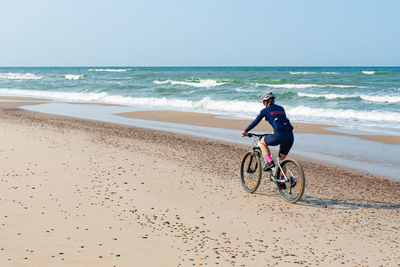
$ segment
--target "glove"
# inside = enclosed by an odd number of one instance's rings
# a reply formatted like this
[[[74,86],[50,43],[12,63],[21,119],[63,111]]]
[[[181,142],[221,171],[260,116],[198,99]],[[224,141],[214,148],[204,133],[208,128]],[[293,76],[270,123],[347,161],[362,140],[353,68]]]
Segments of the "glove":
[[[242,134],[244,136],[248,136],[248,133],[245,131],[243,131]]]

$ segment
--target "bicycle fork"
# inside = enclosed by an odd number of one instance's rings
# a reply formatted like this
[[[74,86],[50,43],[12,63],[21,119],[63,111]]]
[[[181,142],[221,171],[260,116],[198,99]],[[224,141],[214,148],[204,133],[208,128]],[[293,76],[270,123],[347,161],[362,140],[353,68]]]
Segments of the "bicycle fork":
[[[252,173],[255,171],[251,169],[253,168],[251,168],[254,156],[252,154],[249,159],[248,165],[247,167],[247,171],[246,169],[247,173]]]
[[[270,179],[271,181],[279,183],[280,182],[285,182],[289,181],[289,179],[286,175],[281,166],[280,163],[281,160],[279,158],[272,155],[272,158],[276,160],[277,163],[275,167],[270,170],[269,169]],[[265,164],[269,163],[268,162],[265,155],[262,150],[260,144],[260,142],[258,142],[258,146],[252,149],[254,150],[259,149]],[[277,176],[280,172],[283,176],[282,178]],[[252,158],[252,157],[251,157],[250,162],[251,164]],[[250,163],[248,168],[250,168]],[[290,169],[289,172],[291,173]]]

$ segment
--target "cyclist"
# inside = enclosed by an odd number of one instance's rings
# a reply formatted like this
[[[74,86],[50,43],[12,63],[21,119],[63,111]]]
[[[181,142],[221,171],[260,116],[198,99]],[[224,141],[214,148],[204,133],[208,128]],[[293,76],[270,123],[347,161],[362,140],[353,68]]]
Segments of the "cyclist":
[[[255,127],[264,118],[272,127],[274,131],[272,135],[267,135],[263,137],[260,141],[260,147],[267,163],[263,171],[267,171],[275,166],[275,164],[271,157],[271,154],[268,146],[273,146],[280,145],[279,154],[279,159],[284,160],[288,154],[293,144],[294,140],[293,131],[293,127],[290,123],[286,115],[284,108],[280,106],[275,104],[275,96],[273,92],[266,92],[262,95],[261,100],[265,107],[250,125],[243,131],[243,135],[247,136],[249,131]]]

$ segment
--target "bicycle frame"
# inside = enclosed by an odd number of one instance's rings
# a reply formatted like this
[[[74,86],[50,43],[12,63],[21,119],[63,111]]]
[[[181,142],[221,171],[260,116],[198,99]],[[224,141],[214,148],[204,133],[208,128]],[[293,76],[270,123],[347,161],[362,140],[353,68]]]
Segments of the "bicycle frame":
[[[271,157],[276,160],[277,165],[272,169],[269,171],[271,181],[279,183],[280,182],[286,182],[289,180],[282,168],[280,164],[282,160],[278,157],[275,156],[271,154]],[[254,134],[250,137],[253,138],[253,136],[257,137],[259,140],[253,144],[253,150],[260,150],[260,152],[265,163],[267,163],[267,160],[263,152],[262,151],[260,144],[260,137],[263,135],[256,135]],[[278,173],[282,173],[284,179],[276,179]],[[291,175],[294,176],[292,172],[291,172],[289,168],[285,169],[288,170]],[[278,167],[280,169],[275,169]],[[253,158],[249,159],[252,160],[252,159]],[[280,172],[277,171],[280,170]],[[273,178],[271,178],[272,175]]]
[[[274,179],[271,179],[275,182],[284,182],[288,181],[288,179],[280,164],[281,161],[279,157],[276,157],[272,155],[270,156],[274,159],[276,159],[277,166],[279,167],[280,173],[282,173],[284,177],[284,179],[276,179],[277,175],[277,171],[275,168],[276,173],[273,175]],[[290,173],[291,173],[290,169],[288,169]]]

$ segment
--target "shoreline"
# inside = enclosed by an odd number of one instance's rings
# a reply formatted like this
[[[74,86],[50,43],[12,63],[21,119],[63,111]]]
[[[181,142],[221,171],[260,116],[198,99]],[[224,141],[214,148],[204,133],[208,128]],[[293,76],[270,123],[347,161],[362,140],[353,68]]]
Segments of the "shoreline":
[[[160,121],[167,122],[188,124],[200,126],[213,127],[239,130],[243,130],[253,121],[249,120],[229,119],[219,117],[217,114],[210,114],[189,112],[165,110],[153,110],[149,111],[138,111],[116,114],[115,115],[131,118]],[[327,129],[328,128],[333,129],[338,126],[321,124],[307,123],[291,122],[294,128],[294,133],[308,133],[317,134],[334,135],[355,137],[366,140],[389,144],[400,145],[400,136],[355,134],[345,133]],[[264,122],[260,122],[252,131],[268,132],[272,132],[272,128]]]
[[[161,110],[144,110],[116,105],[105,105],[93,103],[89,104],[83,103],[47,102],[40,101],[36,102],[31,98],[26,99],[27,102],[18,102],[21,98],[14,99],[10,96],[8,102],[0,102],[0,106],[17,109],[20,105],[22,109],[37,112],[84,119],[94,121],[100,121],[169,132],[235,143],[245,145],[250,145],[249,140],[241,138],[240,131],[252,121],[229,119],[212,114]],[[400,152],[400,146],[396,144],[400,140],[398,136],[355,135],[332,131],[333,126],[327,125],[300,123],[293,123],[295,129],[296,143],[290,154],[300,155],[309,159],[330,164],[336,166],[359,170],[376,175],[386,176],[390,179],[400,180],[399,167],[400,163],[396,161],[396,154]],[[262,122],[253,130],[266,133],[273,131],[266,122]],[[386,151],[383,157],[375,158],[371,156],[378,151]],[[275,150],[276,146],[271,148]]]
[[[247,127],[251,120],[243,120],[219,118],[217,114],[212,114],[189,112],[165,110],[145,110],[114,114],[117,116],[166,122],[189,124],[210,127],[216,127],[221,126],[228,129],[240,130],[244,127]],[[17,110],[29,113],[42,115],[58,118],[64,117],[74,120],[88,121],[96,123],[95,120],[76,118],[66,115],[56,115],[25,110],[20,108],[24,106],[37,105],[48,103],[49,99],[26,97],[8,97],[2,96],[0,99],[7,100],[11,102],[0,102],[0,111],[9,110]],[[351,136],[359,138],[365,137],[365,135],[357,135],[344,133],[326,129],[336,127],[331,125],[294,122],[295,131],[299,133],[307,133],[324,135],[329,134],[340,136]],[[357,170],[353,168],[346,167],[322,160],[315,160],[295,153],[295,157],[307,161],[313,160],[320,164],[336,168],[340,167],[349,171],[353,171],[361,173],[365,175],[372,175],[367,171]],[[399,136],[371,135],[371,139],[367,137],[365,140],[371,140],[384,143],[397,145]],[[79,102],[65,102],[72,105],[117,106],[121,105],[96,103],[94,102],[83,103]],[[252,130],[259,131],[272,131],[270,125],[262,122]],[[120,126],[164,133],[164,130],[156,130],[143,128],[139,126],[132,126],[116,123],[119,127]],[[172,134],[182,135],[190,138],[210,140],[208,137],[195,137],[186,134],[166,132]],[[380,179],[386,179],[393,180],[393,177],[383,175],[371,174]],[[232,143],[222,140],[214,140],[210,141],[227,145]],[[233,145],[248,149],[249,145],[239,144]],[[115,123],[103,122],[99,123],[113,125]],[[388,140],[382,140],[387,137],[392,137]],[[400,181],[396,178],[395,183]],[[392,138],[396,138],[394,143]],[[22,100],[27,102],[18,102]]]
[[[153,110],[145,110],[126,112],[114,114],[121,117],[155,121],[186,124],[190,125],[228,129],[237,130],[244,130],[253,120],[227,118],[218,114],[183,111],[167,110]],[[335,125],[313,123],[291,122],[294,128],[294,133],[304,133],[345,136],[354,137],[365,140],[378,142],[387,144],[400,145],[400,135],[371,134],[367,133],[356,134],[348,132],[345,130],[339,131],[340,128],[346,128]],[[14,96],[0,96],[0,100],[5,100],[8,102],[0,102],[0,106],[7,105],[9,108],[13,107],[24,106],[48,103],[52,103],[52,100],[43,98],[24,97]],[[104,103],[90,102],[62,102],[67,104],[79,105],[112,106],[117,107],[122,105]],[[258,126],[253,129],[253,131],[268,132],[272,132],[270,125],[260,121]]]
[[[243,144],[232,143],[222,140],[216,140],[205,137],[201,137],[178,133],[170,132],[162,130],[158,130],[143,128],[139,126],[133,126],[117,123],[104,122],[93,120],[84,119],[71,117],[66,115],[58,115],[36,112],[22,109],[18,106],[31,105],[38,105],[49,102],[9,102],[5,105],[0,101],[0,113],[13,113],[18,114],[17,117],[31,117],[35,120],[44,122],[49,118],[52,122],[52,126],[64,126],[62,121],[68,121],[76,122],[83,125],[88,124],[92,124],[99,128],[106,127],[110,129],[117,127],[131,131],[142,131],[150,135],[154,133],[161,136],[170,135],[180,139],[180,138],[193,140],[200,140],[209,144],[213,144],[214,143],[223,146],[229,146],[236,147],[243,151],[249,150],[249,145]],[[294,156],[302,161],[308,161],[315,162],[315,164],[329,167],[335,169],[343,169],[347,172],[352,172],[360,174],[364,176],[369,175],[373,177],[373,179],[388,180],[396,183],[400,183],[400,181],[383,175],[372,174],[366,171],[363,171],[341,166],[321,160],[317,160],[315,161],[307,157],[296,154]],[[322,132],[328,131],[321,128],[325,125],[313,124],[311,128],[305,127],[305,129],[322,129]],[[144,111],[144,113],[152,113],[152,111]],[[342,135],[338,131],[337,135]],[[80,103],[72,103],[76,105]],[[91,128],[89,127],[81,127],[84,128]],[[326,126],[331,127],[333,126],[327,125]],[[305,123],[303,124],[307,125],[309,124]],[[320,132],[316,133],[320,135]],[[98,105],[94,103],[93,105]]]
[[[218,118],[218,114],[212,114],[189,112],[165,110],[145,110],[114,114],[117,116],[165,122],[189,124],[198,126],[215,127],[221,126],[224,128],[236,130],[242,130],[242,127],[246,127],[252,120],[245,120]],[[350,136],[378,142],[397,145],[399,136],[371,135],[370,136],[349,134],[326,129],[336,127],[331,125],[293,122],[293,125],[297,133],[306,133],[326,135],[329,134],[340,136]],[[52,102],[46,102],[50,99],[46,99],[27,97],[6,97],[2,96],[0,99],[7,100],[11,102],[0,102],[0,111],[9,110],[18,110],[29,113],[35,114],[42,114],[37,112],[22,109],[19,107],[34,105],[39,105]],[[350,172],[362,173],[364,175],[371,175],[378,179],[389,180],[396,182],[400,182],[399,180],[392,177],[379,174],[372,174],[369,172],[339,165],[323,160],[314,159],[294,153],[296,158],[306,161],[312,160],[319,164],[328,166],[332,168],[342,168]],[[143,128],[139,126],[131,126],[123,124],[110,122],[98,122],[103,124],[107,124],[139,129],[149,131],[164,133],[164,130],[158,130]],[[252,130],[268,132],[273,130],[269,124],[262,122]],[[83,103],[79,102],[65,102],[74,105],[115,106],[121,106],[119,105],[97,103],[93,102]],[[57,115],[42,113],[44,115],[57,118],[63,117],[75,120],[87,121],[96,123],[95,120],[76,118],[66,115]],[[195,137],[182,133],[166,132],[170,134],[182,135],[190,138],[207,140],[210,141],[209,137]],[[224,140],[211,139],[212,142],[220,143],[226,145],[231,145],[231,143]],[[242,148],[249,149],[249,145],[239,144],[232,144]],[[389,140],[382,140],[387,137],[390,137]],[[392,138],[396,138],[394,143]],[[26,102],[18,102],[21,100]]]

